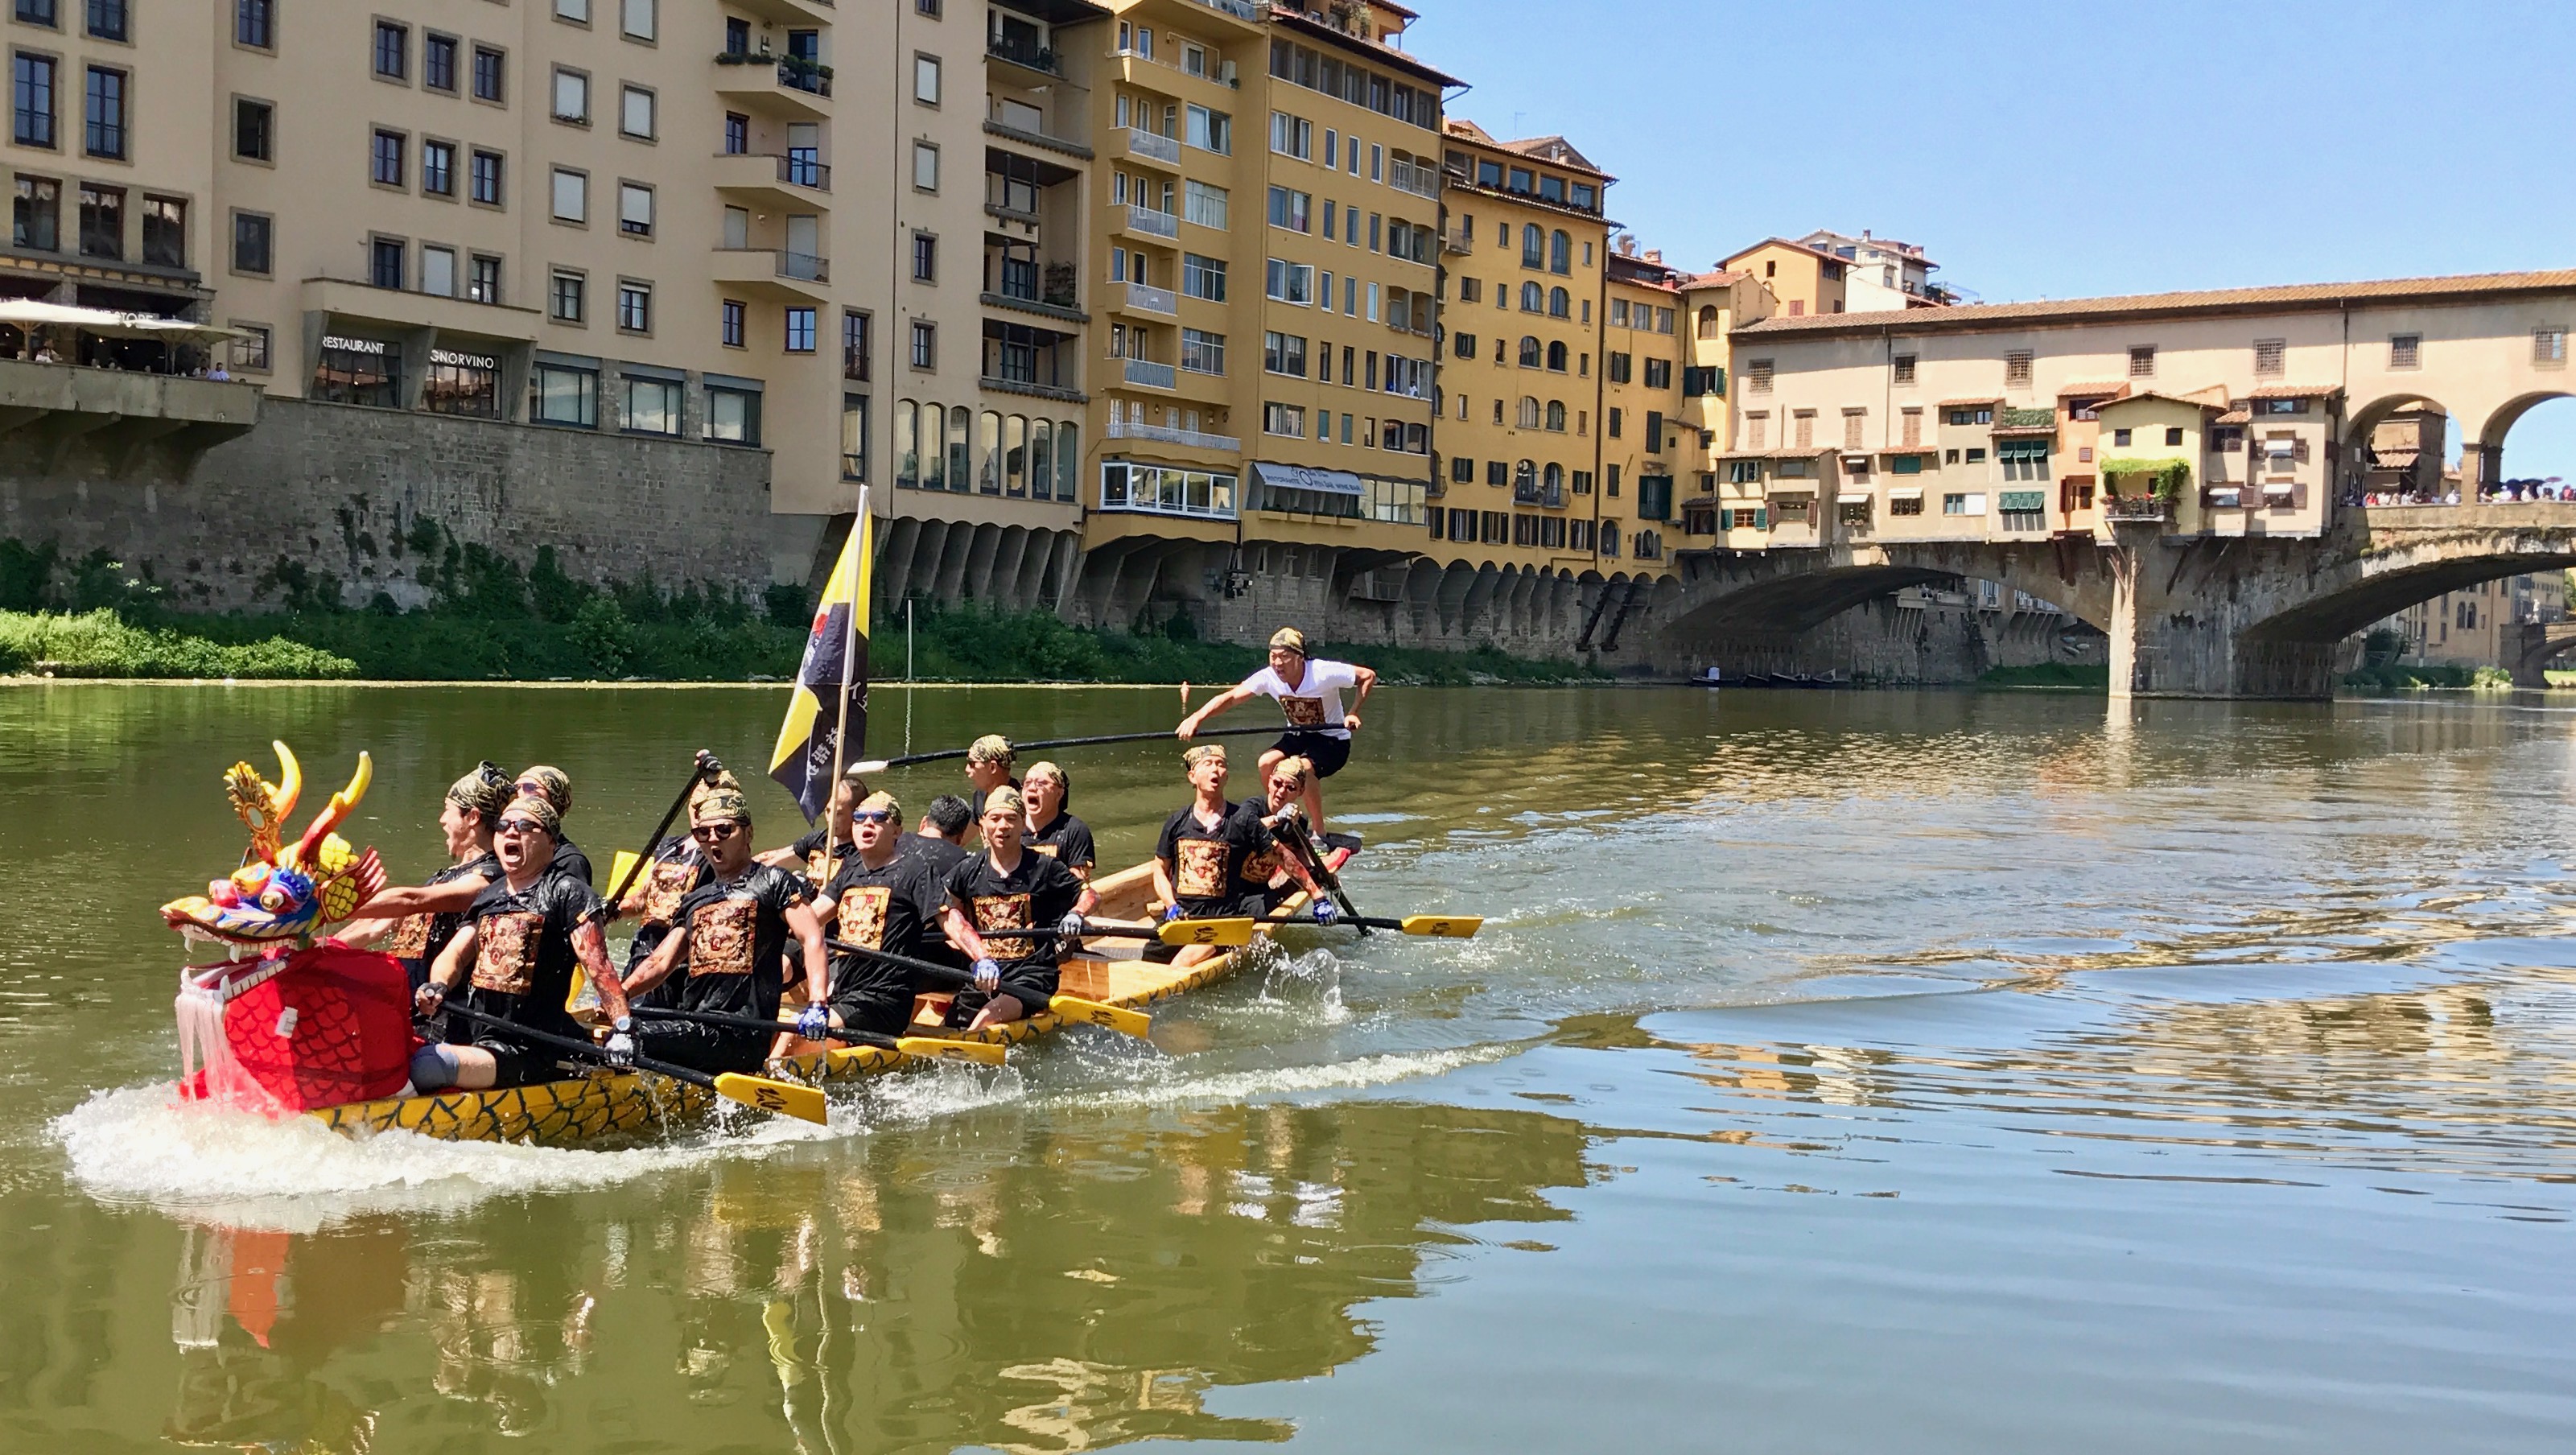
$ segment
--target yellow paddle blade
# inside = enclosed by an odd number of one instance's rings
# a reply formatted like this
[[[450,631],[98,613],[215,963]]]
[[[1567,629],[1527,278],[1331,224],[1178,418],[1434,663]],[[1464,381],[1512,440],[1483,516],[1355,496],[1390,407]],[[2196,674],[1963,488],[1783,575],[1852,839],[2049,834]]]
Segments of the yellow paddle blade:
[[[715,1090],[721,1097],[765,1111],[819,1124],[827,1124],[827,1101],[822,1090],[738,1073],[720,1073],[715,1078]]]
[[[927,1059],[948,1060],[988,1066],[999,1066],[1005,1063],[1006,1047],[998,1043],[950,1039],[942,1037],[902,1037],[897,1040],[897,1048],[905,1055]]]
[[[626,885],[632,890],[632,877],[640,856],[632,850],[617,850],[615,854],[606,887],[613,888],[619,885]]]
[[[1401,931],[1408,935],[1449,938],[1469,938],[1475,936],[1483,923],[1482,918],[1477,916],[1456,916],[1414,915],[1403,918],[1400,923]]]
[[[1140,1039],[1150,1036],[1151,1017],[1143,1013],[1066,995],[1057,995],[1051,999],[1048,1010],[1066,1021],[1100,1026]]]
[[[1215,946],[1238,947],[1248,944],[1252,936],[1255,922],[1247,917],[1175,920],[1165,923],[1158,932],[1159,941],[1166,946]]]

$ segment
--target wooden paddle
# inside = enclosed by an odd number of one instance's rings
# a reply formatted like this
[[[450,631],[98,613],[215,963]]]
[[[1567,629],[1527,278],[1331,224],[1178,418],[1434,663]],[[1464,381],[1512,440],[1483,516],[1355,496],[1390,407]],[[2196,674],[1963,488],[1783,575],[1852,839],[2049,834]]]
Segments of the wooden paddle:
[[[1335,873],[1315,846],[1302,819],[1291,819],[1282,825],[1288,832],[1274,832],[1274,837],[1292,854],[1298,857],[1313,880],[1325,889],[1342,912],[1342,918],[1356,926],[1363,938],[1371,933],[1373,924],[1383,924],[1362,916]]]
[[[993,1066],[1004,1064],[1006,1048],[998,1044],[933,1037],[899,1037],[835,1026],[824,1038],[849,1044],[893,1050],[921,1059],[949,1059]],[[770,1021],[721,1013],[641,1006],[632,1007],[636,1016],[759,1032],[795,1033],[794,1022]]]
[[[1484,921],[1478,916],[1413,915],[1398,919],[1344,915],[1333,920],[1333,926],[1348,924],[1368,928],[1395,930],[1408,935],[1447,938],[1470,938],[1475,936]],[[1309,914],[1253,918],[1241,922],[1251,925],[1317,925]]]
[[[651,860],[653,854],[699,784],[722,771],[720,763],[709,751],[701,749],[696,755],[688,778],[642,849],[617,877],[614,887],[605,899],[612,908],[619,906],[640,867]]]
[[[1066,1020],[1102,1026],[1139,1039],[1150,1038],[1151,1017],[1142,1013],[1059,993],[1052,997],[1046,1009]],[[971,972],[878,950],[874,950],[826,937],[824,943],[831,951],[853,954],[912,971],[919,979],[949,990],[974,989]]]
[[[768,1112],[789,1116],[819,1125],[827,1123],[827,1102],[819,1089],[738,1073],[720,1073],[712,1076],[693,1069],[638,1056],[631,1059],[633,1069],[704,1087],[721,1097]],[[493,1027],[507,1038],[550,1047],[599,1064],[615,1066],[604,1049],[591,1043],[536,1030],[449,1000],[443,1007],[444,1012]]]

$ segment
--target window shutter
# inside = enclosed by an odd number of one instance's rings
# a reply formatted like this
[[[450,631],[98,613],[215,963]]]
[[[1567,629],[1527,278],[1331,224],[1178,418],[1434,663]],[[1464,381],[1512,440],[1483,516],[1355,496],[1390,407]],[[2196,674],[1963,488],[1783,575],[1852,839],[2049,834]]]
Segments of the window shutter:
[[[1769,529],[1769,512],[1767,506],[1755,508],[1753,512],[1753,521],[1755,529]]]

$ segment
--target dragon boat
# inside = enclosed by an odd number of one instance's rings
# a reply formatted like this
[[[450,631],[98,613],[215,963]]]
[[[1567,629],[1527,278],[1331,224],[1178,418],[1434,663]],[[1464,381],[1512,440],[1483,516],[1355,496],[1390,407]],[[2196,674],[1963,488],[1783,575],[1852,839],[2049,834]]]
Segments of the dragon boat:
[[[601,1068],[562,1079],[520,1087],[383,1098],[315,1108],[304,1114],[353,1136],[398,1129],[444,1140],[509,1142],[559,1146],[702,1123],[720,1103],[710,1090],[645,1073]],[[1198,990],[1237,971],[1251,946],[1185,967],[1144,959],[1103,959],[1090,952],[1067,960],[1061,968],[1059,992],[1125,1009],[1140,1009]],[[898,1072],[925,1058],[879,1047],[855,1047],[830,1053],[796,1056],[774,1064],[771,1072],[821,1084]],[[1079,1023],[1047,1012],[971,1033],[940,1028],[950,996],[929,993],[917,998],[911,1035],[1015,1046]],[[1150,862],[1103,878],[1096,883],[1099,918],[1143,918],[1154,892]],[[1337,871],[1351,851],[1336,846],[1327,859]],[[1306,903],[1301,892],[1285,906],[1292,911]],[[1254,943],[1268,939],[1265,927]]]

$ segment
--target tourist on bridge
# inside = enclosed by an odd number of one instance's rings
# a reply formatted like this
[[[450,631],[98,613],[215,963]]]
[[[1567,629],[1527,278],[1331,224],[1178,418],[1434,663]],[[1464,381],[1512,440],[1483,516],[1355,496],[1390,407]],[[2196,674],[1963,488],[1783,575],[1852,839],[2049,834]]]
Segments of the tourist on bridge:
[[[1321,780],[1337,773],[1348,760],[1353,732],[1362,725],[1359,709],[1377,684],[1378,674],[1366,667],[1309,656],[1306,636],[1294,627],[1283,627],[1270,638],[1269,665],[1206,703],[1178,726],[1177,736],[1187,742],[1206,721],[1240,703],[1265,695],[1279,701],[1288,729],[1261,757],[1258,768],[1265,777],[1279,760],[1292,755],[1306,758],[1313,766],[1302,795],[1308,823],[1319,834],[1323,824]],[[1346,710],[1341,699],[1345,690],[1353,694]]]

